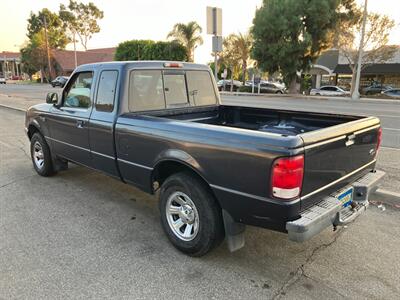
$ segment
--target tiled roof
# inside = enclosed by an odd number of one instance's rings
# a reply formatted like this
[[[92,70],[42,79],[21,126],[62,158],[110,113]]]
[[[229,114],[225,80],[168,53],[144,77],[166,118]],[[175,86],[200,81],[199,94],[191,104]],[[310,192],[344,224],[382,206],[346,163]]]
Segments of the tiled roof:
[[[91,63],[113,61],[114,59],[114,55],[116,48],[103,48],[101,49],[93,49],[86,51],[77,51],[77,65],[79,65]],[[71,71],[75,70],[75,64],[74,51],[64,50],[54,50],[53,53],[53,57],[64,72]]]
[[[20,53],[18,52],[11,52],[7,51],[4,51],[0,52],[0,58],[3,59],[4,59],[5,56],[6,58],[7,59],[19,59],[20,57]]]

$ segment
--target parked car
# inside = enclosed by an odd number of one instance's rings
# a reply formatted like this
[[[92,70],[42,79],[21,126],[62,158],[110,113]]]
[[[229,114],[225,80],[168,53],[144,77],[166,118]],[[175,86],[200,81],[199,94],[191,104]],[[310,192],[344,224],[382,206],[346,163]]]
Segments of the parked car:
[[[377,94],[382,93],[380,92],[393,88],[390,86],[381,84],[377,83],[378,84],[372,84],[372,85],[362,89],[361,92],[362,94],[366,95],[370,95]]]
[[[26,113],[25,128],[30,141],[33,167],[39,175],[48,176],[67,168],[70,161],[102,172],[151,194],[158,194],[162,227],[174,247],[189,255],[201,257],[219,244],[225,236],[229,249],[233,251],[243,247],[245,224],[267,228],[288,234],[290,240],[300,242],[310,238],[326,228],[350,224],[368,207],[368,195],[378,184],[384,173],[375,169],[381,137],[381,124],[377,117],[356,116],[263,108],[222,105],[215,81],[210,69],[203,65],[187,63],[137,61],[81,65],[76,69],[59,97],[57,93],[48,93],[46,103],[33,106]]]
[[[219,92],[220,91],[231,91],[231,86],[233,82],[233,91],[237,91],[242,85],[242,82],[235,80],[219,80],[217,84]]]
[[[400,88],[392,88],[387,90],[386,90],[382,92],[382,94],[392,98],[400,98]]]
[[[266,81],[262,80],[261,82],[260,80],[260,93],[268,93],[281,94],[286,93],[286,89],[285,85],[278,82],[274,82]],[[246,81],[245,86],[252,88],[253,84],[253,82],[251,81]],[[258,84],[255,84],[254,88],[254,92],[257,93],[258,91]]]
[[[52,80],[50,84],[51,84],[53,88],[57,86],[61,87],[65,87],[64,86],[68,80],[69,78],[70,77],[63,76],[60,76],[56,77],[53,81]]]
[[[2,76],[0,74],[0,84],[6,84],[6,79]]]
[[[341,88],[337,86],[321,86],[323,87],[312,89],[311,88],[310,95],[329,96],[348,96],[350,95],[350,91],[346,91]]]

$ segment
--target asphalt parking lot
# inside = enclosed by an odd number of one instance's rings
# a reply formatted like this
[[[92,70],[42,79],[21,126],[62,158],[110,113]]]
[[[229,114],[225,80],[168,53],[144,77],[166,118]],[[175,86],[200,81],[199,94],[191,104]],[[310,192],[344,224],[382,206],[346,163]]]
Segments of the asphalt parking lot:
[[[157,199],[99,173],[72,164],[69,169],[50,178],[39,177],[34,171],[29,156],[29,142],[23,131],[24,113],[0,107],[0,299],[97,299],[102,298],[129,299],[170,299],[179,297],[205,299],[324,299],[398,299],[400,271],[400,209],[387,205],[374,205],[351,225],[335,232],[329,229],[306,243],[298,244],[288,241],[284,234],[251,227],[246,228],[246,247],[234,253],[229,252],[224,244],[205,257],[192,259],[180,253],[171,246],[161,229],[157,207]],[[383,184],[384,188],[398,191],[400,184],[400,150],[385,147],[380,150],[378,167],[389,173]],[[25,96],[18,88],[15,93]]]

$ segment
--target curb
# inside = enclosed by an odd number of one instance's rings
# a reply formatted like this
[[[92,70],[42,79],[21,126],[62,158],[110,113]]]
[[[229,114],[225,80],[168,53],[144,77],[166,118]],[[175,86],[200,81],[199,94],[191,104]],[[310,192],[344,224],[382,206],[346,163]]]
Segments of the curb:
[[[400,207],[400,193],[378,188],[371,196],[372,199],[369,200],[387,204],[388,204],[392,206]]]
[[[6,105],[0,103],[0,107],[1,107],[12,110],[23,112],[25,113],[26,111],[25,109],[19,108],[14,107]]]

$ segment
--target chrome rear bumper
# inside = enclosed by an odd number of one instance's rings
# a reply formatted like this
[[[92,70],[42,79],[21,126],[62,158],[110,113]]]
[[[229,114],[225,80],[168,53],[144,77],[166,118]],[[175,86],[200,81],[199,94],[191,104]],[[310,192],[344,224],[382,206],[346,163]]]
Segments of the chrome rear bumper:
[[[346,188],[350,188],[353,187],[353,200],[352,204],[344,208],[341,201],[339,200],[333,195],[323,198],[321,202],[311,207],[302,213],[299,219],[292,221],[286,223],[286,230],[288,231],[289,239],[297,242],[301,242],[311,238],[329,226],[343,226],[353,221],[368,208],[369,204],[368,199],[369,194],[377,189],[379,183],[385,174],[385,172],[376,170],[378,171],[371,172],[358,179]]]

